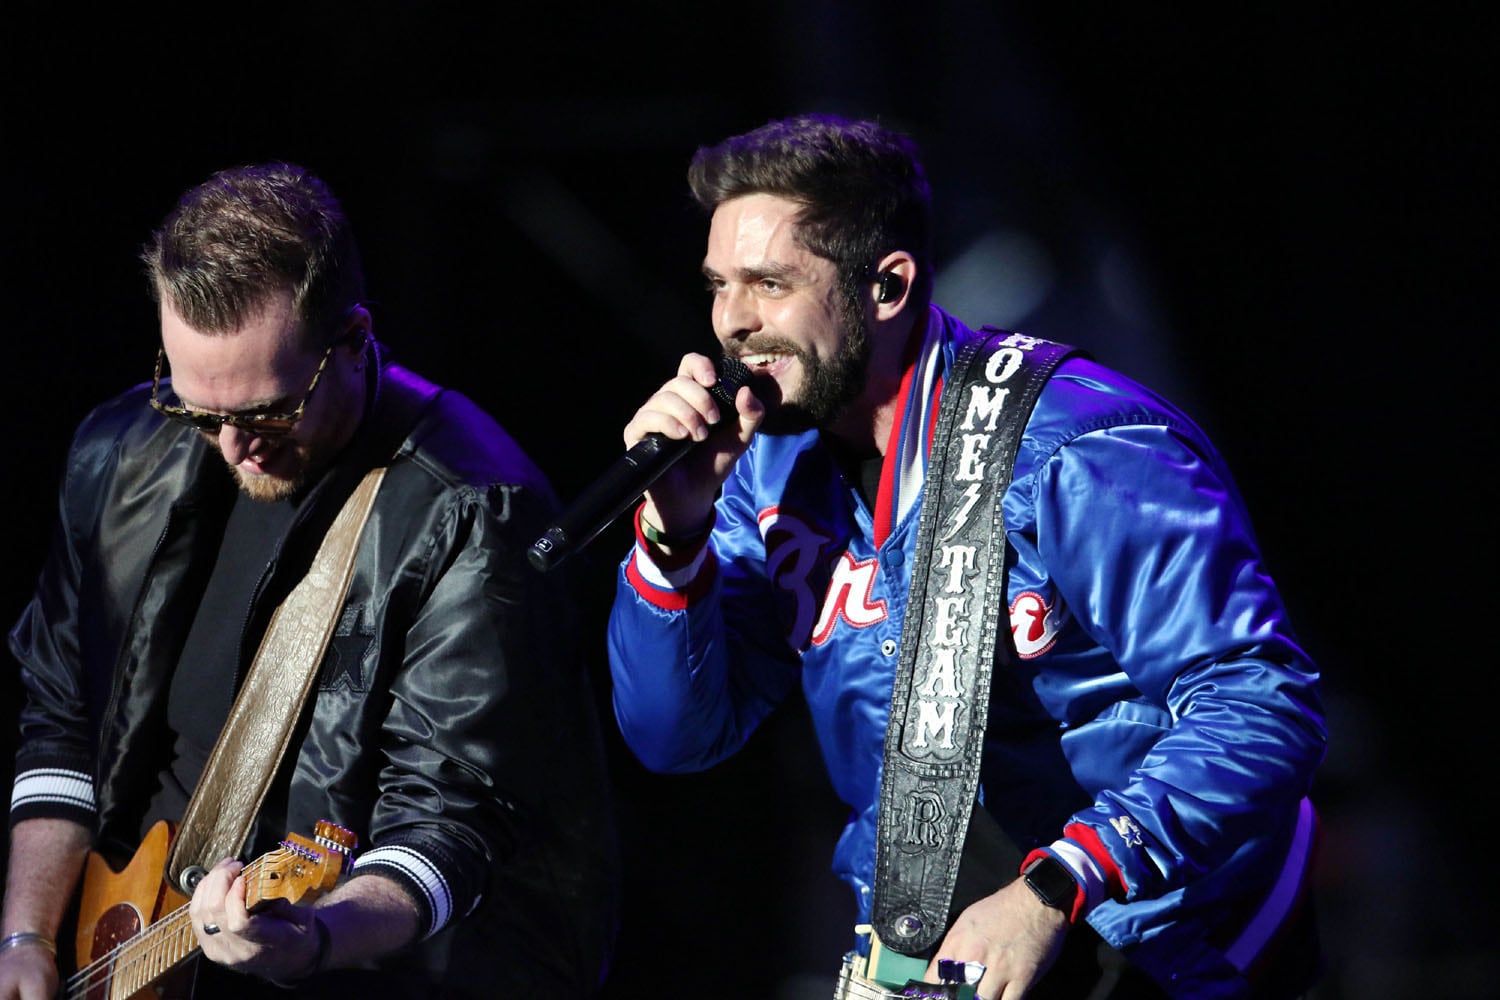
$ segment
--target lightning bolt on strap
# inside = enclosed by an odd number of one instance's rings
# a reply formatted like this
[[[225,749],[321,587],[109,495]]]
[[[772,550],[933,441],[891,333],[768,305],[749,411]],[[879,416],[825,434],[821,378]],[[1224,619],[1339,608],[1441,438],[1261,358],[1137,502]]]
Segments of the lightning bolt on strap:
[[[1084,353],[1068,345],[988,328],[959,349],[945,387],[929,460],[908,604],[885,744],[878,828],[872,924],[886,947],[911,956],[926,952],[942,940],[977,787],[992,671],[1014,661],[1005,605],[1005,531],[1001,506],[1023,430],[1042,387],[1064,358]]]

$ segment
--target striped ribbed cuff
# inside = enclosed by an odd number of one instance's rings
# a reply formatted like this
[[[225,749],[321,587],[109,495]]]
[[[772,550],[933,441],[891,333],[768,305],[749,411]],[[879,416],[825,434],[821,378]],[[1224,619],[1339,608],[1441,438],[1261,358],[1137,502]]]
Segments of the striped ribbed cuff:
[[[87,824],[96,813],[97,809],[92,775],[85,772],[55,767],[38,767],[19,772],[14,779],[10,811],[12,824],[24,819],[43,817],[70,818]]]
[[[368,874],[378,872],[403,884],[420,904],[424,904],[428,921],[422,936],[429,937],[442,929],[454,916],[455,902],[452,888],[441,870],[427,857],[407,846],[391,845],[374,848],[357,857],[354,866],[354,874]]]

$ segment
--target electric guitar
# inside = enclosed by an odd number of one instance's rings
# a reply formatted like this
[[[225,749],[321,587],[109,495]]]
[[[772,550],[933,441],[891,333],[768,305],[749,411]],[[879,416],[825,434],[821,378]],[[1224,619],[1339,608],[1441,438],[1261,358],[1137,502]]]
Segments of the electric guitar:
[[[147,996],[154,998],[191,998],[199,944],[187,910],[189,899],[161,877],[176,828],[164,820],[152,826],[126,867],[116,871],[98,854],[90,853],[85,868],[75,948],[77,972],[68,979],[61,995],[69,1000],[119,1000]],[[292,902],[309,901],[332,889],[351,860],[356,838],[350,831],[320,820],[311,839],[290,833],[277,848],[248,863],[241,872],[247,883],[246,906],[252,912],[277,898]]]
[[[870,925],[862,924],[855,927],[860,946],[845,955],[833,1000],[882,1000],[886,998],[941,998],[945,1000],[973,1000],[983,968],[979,963],[939,962],[940,984],[923,981],[928,964],[927,960],[904,955],[884,947]]]

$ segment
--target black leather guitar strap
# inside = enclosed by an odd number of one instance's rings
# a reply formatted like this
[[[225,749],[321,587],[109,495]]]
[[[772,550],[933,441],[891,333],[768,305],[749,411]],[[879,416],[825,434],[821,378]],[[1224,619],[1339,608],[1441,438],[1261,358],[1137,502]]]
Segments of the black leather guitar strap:
[[[914,956],[936,945],[944,932],[963,847],[976,797],[992,670],[1014,658],[1005,591],[1005,532],[1001,502],[1010,478],[1021,435],[1042,386],[1065,357],[1080,353],[1074,347],[986,327],[985,335],[961,347],[947,376],[928,462],[909,597],[885,743],[878,827],[872,924],[884,946]]]

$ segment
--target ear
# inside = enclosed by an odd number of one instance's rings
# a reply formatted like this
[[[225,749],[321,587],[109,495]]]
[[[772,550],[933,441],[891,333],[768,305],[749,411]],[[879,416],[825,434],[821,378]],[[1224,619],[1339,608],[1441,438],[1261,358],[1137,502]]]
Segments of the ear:
[[[913,257],[906,251],[893,251],[881,259],[876,266],[870,293],[874,308],[874,317],[877,322],[893,319],[905,309],[910,299],[912,286],[917,273],[917,266]]]
[[[355,304],[346,315],[344,332],[341,338],[341,347],[356,355],[363,354],[368,341],[372,336],[372,317],[368,309],[362,304]]]

